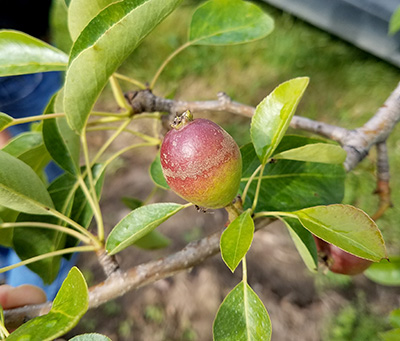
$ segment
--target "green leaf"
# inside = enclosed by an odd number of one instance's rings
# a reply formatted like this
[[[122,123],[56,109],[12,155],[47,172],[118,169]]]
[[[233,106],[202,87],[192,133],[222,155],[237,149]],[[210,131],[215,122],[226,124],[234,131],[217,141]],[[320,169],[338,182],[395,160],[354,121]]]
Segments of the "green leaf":
[[[34,214],[48,214],[48,208],[53,208],[53,204],[51,200],[50,196],[45,187],[35,172],[27,165],[22,161],[12,156],[5,152],[0,151],[0,205],[19,211]]]
[[[37,175],[41,176],[44,168],[49,162],[51,158],[44,145],[43,141],[42,134],[38,132],[27,132],[18,135],[7,144],[2,150],[24,162],[32,168]]]
[[[72,174],[77,174],[79,169],[80,151],[80,138],[69,126],[65,117],[60,117],[56,118],[43,120],[43,138],[47,149],[55,162],[63,169]]]
[[[10,116],[2,112],[0,112],[0,131],[2,131],[9,123],[13,121],[13,118]]]
[[[193,45],[226,45],[244,43],[260,39],[271,33],[274,27],[274,22],[272,18],[261,10],[257,5],[240,0],[212,0],[205,3],[198,8],[193,15],[190,27],[189,40]]]
[[[331,144],[321,143],[314,144],[310,144],[300,147],[292,149],[273,155],[273,159],[288,159],[292,160],[313,162],[339,164],[343,163],[346,159],[347,153],[339,146]]]
[[[99,334],[95,333],[92,333],[88,334],[84,334],[76,336],[69,340],[70,341],[111,341],[111,339],[104,335]]]
[[[0,206],[0,223],[3,222],[15,222],[19,214],[17,211],[9,209],[3,206]],[[12,240],[13,242],[13,235],[14,229],[12,228],[6,228],[4,229],[0,229],[0,245],[7,247],[12,247],[13,245]]]
[[[69,247],[76,246],[79,241],[73,237],[57,231],[47,229],[33,228],[28,226],[14,229],[13,243],[14,249],[20,258],[24,260],[43,254]],[[48,189],[48,191],[57,210],[87,228],[89,225],[93,215],[92,210],[80,187],[78,187],[76,178],[69,173],[65,173],[51,183]],[[59,271],[62,256],[57,256],[48,258],[27,265],[30,269],[40,276],[45,283],[52,283],[56,277]],[[66,223],[52,216],[41,216],[35,215],[21,214],[17,217],[19,222],[43,222],[67,226]],[[96,177],[101,167],[97,164],[93,169],[93,177]],[[98,195],[100,194],[102,183],[102,178],[96,185]],[[72,254],[63,256],[69,260]],[[87,177],[84,181],[88,182]]]
[[[72,39],[74,42],[81,32],[94,17],[102,10],[111,3],[116,2],[116,0],[71,0],[68,6],[68,28]]]
[[[158,231],[157,230],[153,230],[135,242],[134,245],[137,247],[148,250],[152,250],[164,248],[170,245],[171,241],[170,239],[166,237]]]
[[[141,200],[134,198],[126,197],[124,197],[121,199],[125,206],[126,206],[130,209],[133,210],[139,207],[143,206],[143,202]]]
[[[10,335],[6,340],[15,341],[20,341],[24,340],[35,341],[42,341],[53,340],[63,335],[74,327],[86,312],[88,308],[88,290],[86,282],[81,272],[75,267],[73,267],[64,281],[56,297],[53,302],[52,308],[48,314],[34,318],[21,326]]]
[[[64,96],[64,107],[68,122],[72,129],[81,134],[94,104],[109,78],[147,35],[178,6],[181,0],[126,0],[111,4],[102,11],[85,27],[72,47],[65,83]]]
[[[379,333],[379,336],[381,340],[386,341],[396,341],[400,340],[400,328],[396,329],[394,329],[383,333]]]
[[[289,218],[285,218],[283,221],[288,229],[288,230],[296,248],[308,269],[313,272],[317,271],[318,265],[318,257],[316,245],[312,234],[308,231],[301,225],[297,219]]]
[[[270,163],[266,165],[263,175],[258,203],[255,212],[266,211],[292,211],[312,206],[340,203],[343,199],[344,193],[344,185],[346,173],[342,165],[305,162],[286,160],[278,160],[274,163]],[[252,145],[248,144],[241,148],[243,167],[241,187],[242,192],[247,181],[254,171],[261,164]],[[284,148],[291,148],[307,142],[308,138],[285,136],[277,150],[284,150]],[[249,189],[246,199],[245,208],[251,207],[252,201],[254,197],[256,189],[256,181],[253,181]]]
[[[84,194],[80,187],[78,186],[76,177],[68,173],[64,173],[50,184],[48,191],[55,206],[56,210],[71,218],[83,227],[88,228],[93,216],[93,211]],[[28,226],[14,229],[13,243],[15,251],[22,260],[28,259],[42,254],[62,249],[76,246],[80,241],[73,237],[57,231],[47,229],[33,228]],[[69,259],[73,254],[67,254],[62,256],[50,257],[27,265],[30,269],[40,276],[45,283],[52,283],[56,277],[58,273],[62,257]],[[33,222],[37,221],[41,222],[57,224],[63,226],[68,226],[66,223],[52,216],[43,216],[20,214],[18,218],[18,222]],[[100,173],[102,169],[101,165],[95,165],[92,170],[93,177],[95,178],[97,196],[100,198],[104,177],[104,173]],[[88,183],[87,175],[84,182]],[[82,167],[82,172],[87,168]]]
[[[65,70],[68,60],[68,56],[63,52],[40,40],[21,32],[10,30],[0,30],[0,76],[4,76],[24,74],[50,71]]]
[[[58,210],[68,215],[68,216],[79,224],[87,229],[92,221],[93,215],[93,210],[80,186],[77,185],[77,179],[72,175],[67,172],[52,182],[48,189]],[[100,199],[104,181],[104,172],[101,164],[97,164],[92,167],[92,175],[94,179],[97,197]],[[79,241],[71,236],[67,236],[65,247],[71,247],[76,246]],[[88,187],[89,181],[87,175],[83,178]],[[69,259],[72,255],[64,255],[65,258]],[[81,170],[82,173],[87,169],[83,166]]]
[[[241,282],[228,294],[219,309],[213,325],[213,335],[215,341],[226,341],[230,340],[241,341],[247,341],[251,340],[258,341],[270,341],[272,332],[270,319],[264,305],[256,294],[247,283]]]
[[[65,117],[60,117],[56,118],[44,120],[42,130],[44,142],[54,161],[63,169],[72,174],[78,174],[80,154],[80,138],[69,126]],[[63,112],[63,87],[54,95],[44,111],[44,114],[50,114],[58,112]]]
[[[279,144],[287,130],[300,100],[309,82],[309,77],[302,77],[290,80],[281,84],[256,107],[255,113],[252,118],[250,132],[253,145],[258,156],[262,164],[265,164]]]
[[[307,208],[291,213],[295,214],[303,226],[313,234],[329,243],[333,244],[346,251],[356,256],[376,262],[386,257],[386,249],[382,235],[375,223],[366,213],[359,209],[349,205],[335,204],[337,205],[321,206]]]
[[[221,236],[220,245],[222,258],[233,273],[240,262],[246,254],[250,247],[253,239],[254,231],[254,222],[251,217],[252,211],[248,209],[230,223],[228,227],[224,231]]]
[[[383,260],[381,262],[372,264],[364,273],[366,277],[375,282],[382,285],[393,286],[400,286],[400,257],[389,257],[389,259],[391,261]]]
[[[110,255],[116,254],[127,247],[131,245],[161,224],[186,206],[174,203],[157,203],[140,207],[130,213],[119,222],[113,229],[109,235],[106,244],[106,249]]]
[[[392,35],[393,35],[400,30],[400,7],[398,7],[392,15],[389,22],[389,34]]]
[[[389,316],[390,321],[391,325],[395,328],[400,328],[400,309],[396,309],[392,311],[391,312]]]
[[[53,230],[28,227],[19,227],[14,229],[13,240],[13,248],[21,260],[29,259],[39,255],[58,250],[63,249],[65,245],[66,238],[66,234],[58,232]],[[27,267],[40,276],[45,284],[51,284],[57,276],[60,269],[61,260],[62,256],[58,256],[54,257],[49,257],[44,259],[27,265]],[[17,222],[43,222],[55,224],[61,224],[57,218],[50,216],[45,217],[37,215],[21,214],[18,217]]]
[[[289,150],[312,144],[330,144],[337,145],[336,143],[330,140],[319,137],[308,137],[300,135],[290,134],[286,134],[282,139],[275,151],[276,154]]]
[[[158,153],[155,159],[150,166],[150,174],[152,179],[155,184],[161,188],[168,190],[170,188],[166,181],[162,170],[159,153]]]

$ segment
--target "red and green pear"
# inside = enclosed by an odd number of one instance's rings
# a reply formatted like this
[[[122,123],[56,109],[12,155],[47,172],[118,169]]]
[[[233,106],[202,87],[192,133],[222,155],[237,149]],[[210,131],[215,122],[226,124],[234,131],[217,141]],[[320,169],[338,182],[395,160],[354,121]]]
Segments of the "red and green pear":
[[[193,119],[191,113],[187,111],[175,119],[172,129],[166,134],[161,147],[160,156],[163,173],[168,184],[173,191],[186,200],[200,207],[215,209],[228,206],[237,195],[241,177],[242,164],[240,151],[236,142],[225,130],[215,123],[207,119]]]

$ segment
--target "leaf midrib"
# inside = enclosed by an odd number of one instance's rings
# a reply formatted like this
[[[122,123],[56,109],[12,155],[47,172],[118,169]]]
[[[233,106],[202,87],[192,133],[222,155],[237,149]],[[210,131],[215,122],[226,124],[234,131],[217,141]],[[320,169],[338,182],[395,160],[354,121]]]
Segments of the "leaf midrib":
[[[152,0],[144,0],[146,1],[134,8],[122,17],[117,21],[113,23],[110,27],[97,37],[95,41],[75,55],[69,62],[69,68],[73,64],[75,60],[86,51],[94,47],[94,45],[98,42],[110,31],[116,26],[119,25],[119,24],[136,10],[144,6]],[[111,4],[98,13],[96,16],[107,8],[108,8],[120,2],[116,2]],[[89,25],[90,24],[88,24],[78,37],[76,41],[80,40],[79,39],[79,38]]]

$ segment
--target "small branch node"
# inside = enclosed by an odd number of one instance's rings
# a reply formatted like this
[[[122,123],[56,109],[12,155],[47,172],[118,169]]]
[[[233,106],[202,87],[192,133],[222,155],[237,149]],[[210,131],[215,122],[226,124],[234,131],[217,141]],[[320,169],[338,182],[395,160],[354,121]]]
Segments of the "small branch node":
[[[99,262],[101,265],[103,269],[106,276],[109,277],[113,275],[113,274],[120,273],[120,268],[115,256],[111,256],[107,254],[107,252],[103,249],[100,250],[96,252]]]
[[[218,92],[217,96],[218,98],[218,100],[222,106],[226,106],[228,104],[232,103],[232,100],[230,96],[229,96],[224,92]]]

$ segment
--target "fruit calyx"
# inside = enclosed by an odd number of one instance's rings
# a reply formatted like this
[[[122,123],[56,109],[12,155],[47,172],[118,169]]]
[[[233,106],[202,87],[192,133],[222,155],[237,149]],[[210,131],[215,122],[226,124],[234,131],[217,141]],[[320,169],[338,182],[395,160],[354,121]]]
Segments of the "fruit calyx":
[[[177,130],[179,130],[190,122],[194,120],[193,115],[189,110],[187,110],[179,116],[177,116],[175,117],[173,122],[171,125],[171,127]]]

